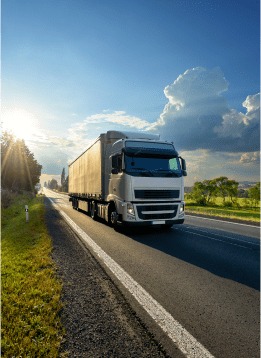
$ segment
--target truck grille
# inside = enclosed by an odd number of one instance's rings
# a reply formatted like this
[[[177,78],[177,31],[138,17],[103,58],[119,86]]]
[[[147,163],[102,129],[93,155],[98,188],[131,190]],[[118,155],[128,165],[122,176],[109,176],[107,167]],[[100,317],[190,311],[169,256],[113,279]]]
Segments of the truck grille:
[[[179,198],[179,190],[135,190],[135,198],[140,199],[164,199]]]
[[[145,205],[143,206],[137,206],[138,217],[143,220],[147,220],[164,219],[171,219],[175,217],[177,215],[178,205],[166,205],[156,206],[150,205],[150,206]],[[162,211],[173,211],[170,213],[162,213]],[[159,213],[150,213],[150,211],[152,212],[159,211]]]

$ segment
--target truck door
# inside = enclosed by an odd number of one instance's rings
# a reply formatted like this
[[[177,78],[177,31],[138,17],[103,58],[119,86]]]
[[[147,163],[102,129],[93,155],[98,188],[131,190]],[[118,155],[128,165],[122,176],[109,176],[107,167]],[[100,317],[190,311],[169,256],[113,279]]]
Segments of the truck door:
[[[122,178],[123,171],[122,170],[122,154],[116,154],[111,157],[112,168],[110,176],[109,185],[109,194],[115,195],[117,197],[122,199],[124,195],[123,185]]]

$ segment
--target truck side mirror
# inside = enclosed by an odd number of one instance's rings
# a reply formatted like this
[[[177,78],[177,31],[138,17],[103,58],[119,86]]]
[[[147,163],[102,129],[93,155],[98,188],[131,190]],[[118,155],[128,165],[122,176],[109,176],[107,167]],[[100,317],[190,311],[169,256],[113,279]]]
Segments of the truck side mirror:
[[[186,168],[186,163],[184,159],[182,157],[181,160],[182,164],[181,162],[182,166],[182,170],[184,170],[185,172]]]
[[[116,155],[117,156],[113,156],[112,159],[112,168],[118,168],[118,156]]]

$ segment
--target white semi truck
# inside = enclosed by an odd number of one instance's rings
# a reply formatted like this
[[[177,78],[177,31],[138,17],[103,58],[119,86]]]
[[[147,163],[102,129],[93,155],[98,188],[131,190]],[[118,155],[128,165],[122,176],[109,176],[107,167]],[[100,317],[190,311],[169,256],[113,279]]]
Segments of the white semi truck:
[[[175,224],[183,224],[185,216],[184,189],[184,178],[187,174],[185,160],[179,156],[172,143],[161,141],[159,135],[133,132],[108,131],[99,136],[86,150],[69,165],[69,195],[74,209],[80,209],[89,213],[94,220],[98,217],[105,219],[111,225],[133,226],[158,225],[168,228]]]

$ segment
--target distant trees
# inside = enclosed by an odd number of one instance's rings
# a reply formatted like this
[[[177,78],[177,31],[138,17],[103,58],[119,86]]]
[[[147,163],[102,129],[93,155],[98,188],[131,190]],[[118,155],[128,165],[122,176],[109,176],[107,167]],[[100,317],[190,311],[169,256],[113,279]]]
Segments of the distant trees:
[[[186,198],[194,200],[198,205],[206,205],[210,202],[215,200],[216,197],[223,197],[223,205],[231,206],[236,203],[239,196],[245,198],[249,197],[252,202],[257,205],[260,199],[260,182],[257,183],[256,186],[252,187],[247,191],[247,190],[238,189],[239,183],[234,180],[230,180],[226,177],[222,176],[211,180],[205,180],[202,182],[195,182],[190,194],[186,194]],[[229,197],[230,201],[225,203],[226,197]]]
[[[61,185],[62,187],[65,181],[65,168],[63,168],[61,176]]]
[[[25,144],[24,140],[16,139],[12,133],[6,131],[2,133],[1,140],[1,184],[3,189],[16,190],[33,190],[35,186],[39,181],[41,173],[42,166],[38,163],[34,157],[34,154],[30,152],[29,148]]]
[[[58,184],[57,180],[53,178],[52,180],[48,182],[48,187],[51,189],[58,189]]]
[[[61,176],[61,185],[60,189],[59,187],[60,191],[64,192],[68,192],[68,182],[69,178],[68,175],[65,179],[65,168],[63,168]]]
[[[260,200],[260,182],[258,182],[255,186],[248,189],[248,194],[251,200],[254,204],[256,207],[257,205]]]
[[[67,176],[61,189],[61,191],[68,192],[69,178],[69,176]]]

